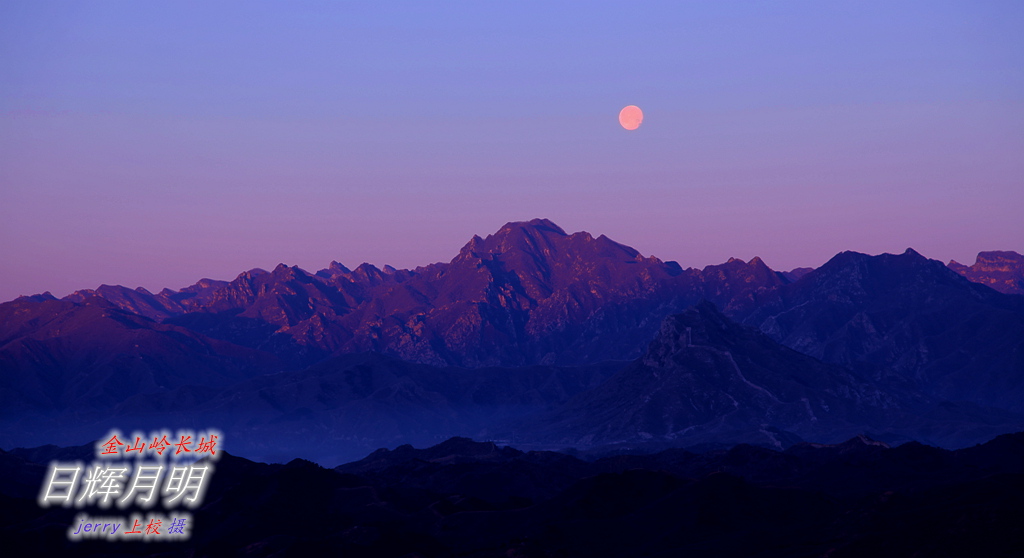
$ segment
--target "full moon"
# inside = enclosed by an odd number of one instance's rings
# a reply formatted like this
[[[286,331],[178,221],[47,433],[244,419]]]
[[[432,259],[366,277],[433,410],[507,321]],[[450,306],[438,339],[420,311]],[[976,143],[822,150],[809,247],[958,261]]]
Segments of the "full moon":
[[[619,122],[624,129],[629,130],[635,130],[641,125],[643,118],[643,113],[641,109],[634,105],[629,105],[620,110],[619,117]]]

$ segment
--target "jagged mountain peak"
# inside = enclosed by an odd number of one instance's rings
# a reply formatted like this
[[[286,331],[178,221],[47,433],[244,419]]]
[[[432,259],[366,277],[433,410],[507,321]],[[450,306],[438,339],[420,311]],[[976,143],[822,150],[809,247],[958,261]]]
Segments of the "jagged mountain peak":
[[[750,272],[770,274],[775,272],[759,257],[755,257],[747,261],[738,258],[730,257],[725,263],[708,265],[703,268],[703,272],[707,272],[713,270],[741,270],[744,272]]]
[[[58,300],[50,291],[46,291],[40,294],[28,295],[23,295],[18,297],[13,301],[25,301],[40,302]]]
[[[645,258],[634,248],[614,241],[603,234],[595,238],[589,232],[583,231],[567,234],[561,227],[546,219],[536,219],[526,222],[509,222],[495,233],[483,238],[475,235],[462,249],[452,264],[470,261],[474,263],[485,260],[502,260],[514,268],[522,267],[529,269],[536,267],[543,268],[552,262],[568,265],[589,260],[593,263],[608,259],[624,262],[647,262],[660,265],[665,265],[655,257]]]
[[[268,272],[258,268],[242,273],[234,280],[229,283],[228,288],[237,287],[240,285],[248,285],[258,289],[267,286],[292,281],[309,282],[315,277],[298,266],[279,263],[274,269]]]
[[[363,262],[353,270],[354,273],[358,273],[366,275],[372,275],[376,276],[382,274],[382,271],[374,265],[367,262]]]
[[[738,264],[755,267],[762,267],[760,266],[769,267],[764,263],[763,259],[758,256],[755,256],[748,261],[746,261],[741,258],[734,257],[730,257],[724,264],[719,264],[717,265]]]
[[[351,271],[348,267],[336,261],[332,261],[327,269],[333,270],[337,270],[344,273],[347,273]]]
[[[680,274],[679,264],[668,265],[653,257],[645,258],[635,249],[615,242],[603,235],[596,238],[586,232],[577,232],[570,235],[549,220],[535,219],[527,222],[511,222],[485,238],[474,236],[448,265],[436,268],[436,272],[464,285],[486,283],[508,284],[511,289],[521,292],[534,300],[546,299],[553,292],[596,273],[605,281],[616,283],[627,282],[643,268],[660,277]]]
[[[541,218],[535,218],[528,221],[512,222],[508,222],[500,228],[497,234],[508,231],[509,232],[519,229],[531,228],[540,231],[546,231],[556,233],[564,236],[568,236],[566,232],[560,227],[549,219]]]
[[[336,276],[344,277],[351,281],[372,287],[392,281],[395,277],[397,270],[386,265],[383,270],[370,263],[364,262],[348,273],[341,273]]]
[[[466,244],[460,252],[460,257],[468,254],[487,255],[494,255],[522,250],[542,252],[546,249],[550,250],[556,241],[555,237],[567,237],[566,232],[549,220],[543,219],[534,219],[530,221],[507,223],[494,233],[482,238],[476,235]]]
[[[239,274],[232,282],[240,280],[250,280],[254,278],[259,276],[268,274],[269,272],[261,268],[253,268]]]
[[[293,278],[306,279],[313,276],[312,274],[295,265],[288,265],[280,262],[270,274],[271,277],[278,278],[282,278],[295,279]]]
[[[872,257],[868,254],[850,250],[846,250],[836,254],[822,265],[818,270],[827,270],[841,268],[856,265],[867,260]]]

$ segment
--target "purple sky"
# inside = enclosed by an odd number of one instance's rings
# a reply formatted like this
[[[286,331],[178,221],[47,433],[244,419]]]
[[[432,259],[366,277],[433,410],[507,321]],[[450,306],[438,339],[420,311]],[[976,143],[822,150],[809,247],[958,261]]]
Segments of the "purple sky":
[[[857,2],[712,2],[551,6],[546,2],[476,2],[429,7],[422,2],[367,6],[374,3],[189,3],[0,2],[0,300],[49,290],[58,296],[103,283],[177,289],[204,277],[230,279],[245,269],[289,263],[315,272],[332,261],[411,267],[450,259],[473,234],[487,235],[508,221],[547,217],[570,232],[587,229],[689,268],[759,255],[774,269],[819,265],[839,251],[901,252],[910,245],[928,257],[972,263],[978,250],[1024,250],[1024,2],[969,1]],[[642,107],[646,120],[635,133],[618,127],[617,112],[628,103]]]

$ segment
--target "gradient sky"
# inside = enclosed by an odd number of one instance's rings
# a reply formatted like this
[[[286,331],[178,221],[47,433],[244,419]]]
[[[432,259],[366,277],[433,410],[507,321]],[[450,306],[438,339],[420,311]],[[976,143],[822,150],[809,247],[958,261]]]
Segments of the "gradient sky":
[[[363,261],[408,268],[451,259],[473,234],[490,234],[506,222],[546,216],[568,230],[607,235],[644,253],[695,267],[758,255],[775,269],[820,265],[838,251],[901,252],[910,245],[928,257],[972,263],[978,250],[1024,250],[1024,1],[754,2],[576,3],[522,2],[410,3],[0,2],[0,300],[49,290],[58,296],[103,283],[177,289],[204,277],[230,279],[245,269],[289,263],[315,272],[334,259],[352,267]],[[618,111],[632,103],[646,112],[641,129],[627,133],[617,122]]]

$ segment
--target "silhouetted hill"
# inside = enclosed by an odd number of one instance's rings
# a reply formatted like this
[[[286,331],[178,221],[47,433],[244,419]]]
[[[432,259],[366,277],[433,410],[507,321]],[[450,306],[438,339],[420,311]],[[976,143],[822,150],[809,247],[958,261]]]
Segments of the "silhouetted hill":
[[[622,456],[590,462],[547,452],[526,453],[458,438],[424,450],[408,448],[373,455],[332,471],[298,459],[281,466],[256,463],[223,454],[202,507],[195,512],[192,540],[184,543],[115,543],[99,541],[68,542],[64,535],[76,510],[38,507],[30,488],[40,486],[46,467],[0,450],[0,470],[21,473],[0,475],[0,535],[12,555],[123,556],[301,556],[334,554],[377,557],[620,556],[1015,556],[1024,550],[1017,510],[1024,493],[1024,433],[1002,436],[983,445],[952,452],[911,443],[893,449],[860,437],[833,446],[801,445],[782,452],[748,446],[701,454],[675,450],[649,455]]]

